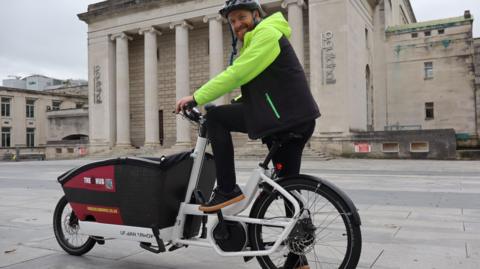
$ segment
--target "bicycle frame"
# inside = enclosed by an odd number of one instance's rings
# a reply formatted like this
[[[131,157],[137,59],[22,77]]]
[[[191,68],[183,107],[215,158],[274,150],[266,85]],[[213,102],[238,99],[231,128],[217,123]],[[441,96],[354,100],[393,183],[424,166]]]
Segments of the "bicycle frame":
[[[207,247],[213,247],[218,254],[222,256],[261,256],[273,254],[289,234],[294,227],[297,220],[300,214],[300,206],[298,202],[292,195],[273,180],[266,175],[267,170],[261,167],[255,169],[246,185],[242,190],[246,198],[238,203],[232,205],[223,209],[224,219],[227,220],[253,224],[257,224],[281,227],[285,229],[269,250],[255,251],[225,252],[218,247],[213,238],[213,228],[218,222],[216,215],[206,214],[198,209],[199,205],[188,203],[196,185],[201,168],[206,147],[208,143],[206,138],[199,137],[194,151],[192,155],[194,162],[189,184],[185,200],[181,205],[176,223],[171,234],[171,241],[175,244],[191,245]],[[264,182],[283,195],[294,206],[294,212],[293,216],[288,222],[284,221],[268,220],[251,218],[237,215],[246,209],[256,196],[259,184]],[[209,228],[206,240],[196,239],[180,239],[183,232],[183,225],[187,215],[208,216],[215,217]]]
[[[271,248],[266,250],[248,251],[226,252],[219,248],[214,239],[213,234],[213,229],[219,222],[216,214],[206,214],[198,209],[200,205],[190,203],[191,198],[199,179],[205,154],[206,149],[209,142],[206,136],[206,132],[203,125],[204,121],[200,119],[200,129],[195,148],[191,155],[194,160],[184,201],[181,204],[174,226],[159,230],[159,238],[173,245],[179,246],[188,245],[206,247],[211,247],[221,256],[229,257],[236,256],[260,256],[269,255],[277,251],[281,244],[291,232],[300,216],[300,206],[297,199],[302,197],[296,198],[268,176],[269,172],[266,168],[261,165],[253,171],[247,183],[242,189],[242,191],[246,198],[239,202],[222,209],[223,216],[225,220],[240,222],[248,224],[256,224],[283,227],[284,229]],[[274,191],[278,191],[282,195],[292,204],[294,209],[293,216],[286,221],[270,220],[252,218],[238,215],[249,206],[257,195],[260,183],[264,183],[270,185]],[[97,223],[86,221],[78,221],[81,228],[81,234],[101,236],[107,239],[114,238],[144,242],[156,243],[155,236],[152,230],[147,228]],[[206,239],[197,238],[191,239],[183,239],[183,234],[184,226],[187,215],[208,216],[214,219],[208,223],[208,231]]]

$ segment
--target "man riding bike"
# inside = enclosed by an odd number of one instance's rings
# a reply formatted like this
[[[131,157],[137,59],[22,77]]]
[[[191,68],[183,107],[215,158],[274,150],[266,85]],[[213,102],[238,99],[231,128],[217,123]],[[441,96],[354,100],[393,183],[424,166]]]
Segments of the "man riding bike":
[[[311,94],[304,71],[288,39],[291,34],[291,29],[282,14],[278,12],[262,20],[263,11],[258,0],[228,0],[219,13],[228,20],[235,44],[237,39],[243,43],[239,56],[227,69],[206,83],[191,96],[184,97],[177,101],[176,108],[178,114],[187,103],[193,102],[197,105],[204,105],[241,86],[242,95],[232,104],[219,106],[210,110],[207,115],[208,133],[216,163],[217,186],[210,200],[199,208],[205,212],[213,212],[243,199],[243,195],[236,183],[233,146],[230,132],[238,132],[247,133],[251,139],[261,138],[270,148],[273,134],[293,132],[302,136],[284,144],[273,158],[275,165],[279,164],[283,167],[278,176],[285,176],[299,173],[302,152],[305,144],[313,133],[316,118],[320,116],[318,108]]]
[[[257,0],[228,0],[220,11],[221,15],[228,20],[233,40],[232,63],[227,69],[206,83],[191,96],[184,97],[177,101],[176,108],[177,113],[190,102],[196,105],[204,105],[241,86],[241,97],[237,98],[232,104],[215,107],[207,113],[207,128],[216,164],[217,186],[210,200],[198,209],[207,212],[215,212],[226,206],[242,200],[244,196],[236,183],[233,144],[230,132],[238,132],[247,133],[251,139],[262,138],[263,142],[270,148],[272,144],[272,135],[292,132],[300,136],[283,144],[272,159],[276,168],[283,168],[277,172],[279,177],[299,174],[303,149],[314,130],[316,118],[320,116],[319,109],[311,94],[304,71],[288,39],[292,30],[280,11],[262,20],[264,12]],[[297,264],[306,264],[305,257],[289,254],[284,268],[292,268]],[[237,40],[241,41],[243,45],[237,58],[233,61]],[[298,268],[309,268],[307,264]]]
[[[258,0],[228,0],[219,13],[228,20],[232,34],[234,55],[237,39],[243,43],[239,56],[227,69],[206,83],[191,96],[184,97],[177,101],[176,108],[177,114],[189,101],[199,105],[206,104],[239,87],[242,94],[233,104],[219,106],[210,110],[207,115],[208,133],[216,163],[217,186],[210,200],[198,209],[207,212],[215,212],[226,206],[242,200],[244,196],[236,183],[233,146],[230,132],[238,132],[247,133],[251,139],[261,138],[270,148],[273,134],[293,132],[301,136],[284,143],[272,159],[276,168],[283,167],[277,174],[281,177],[299,173],[303,148],[314,131],[315,119],[321,115],[311,94],[304,71],[288,39],[291,34],[291,29],[282,14],[278,12],[262,20],[264,14]]]

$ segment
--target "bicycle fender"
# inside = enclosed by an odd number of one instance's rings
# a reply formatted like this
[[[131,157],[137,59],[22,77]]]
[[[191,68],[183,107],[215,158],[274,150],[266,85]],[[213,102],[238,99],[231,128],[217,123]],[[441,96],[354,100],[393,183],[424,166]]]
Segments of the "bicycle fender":
[[[361,224],[361,220],[356,207],[353,202],[344,191],[343,191],[338,187],[332,183],[324,179],[316,177],[309,175],[300,174],[300,175],[289,176],[281,178],[275,181],[281,185],[283,184],[281,183],[290,179],[299,178],[314,181],[329,189],[333,192],[337,194],[345,203],[347,207],[348,213],[352,214],[354,222],[354,224],[360,226]]]

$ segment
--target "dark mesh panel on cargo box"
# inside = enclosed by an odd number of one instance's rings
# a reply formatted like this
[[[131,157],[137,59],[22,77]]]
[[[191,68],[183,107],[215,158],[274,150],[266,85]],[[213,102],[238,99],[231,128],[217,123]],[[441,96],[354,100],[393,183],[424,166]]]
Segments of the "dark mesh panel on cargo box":
[[[153,169],[140,166],[124,165],[115,165],[115,175],[117,187],[116,192],[120,199],[119,205],[123,221],[125,225],[147,227],[156,227],[159,221],[158,210],[161,202],[157,195],[162,188],[163,183],[161,179],[162,177],[160,169]]]
[[[201,174],[196,189],[201,190],[206,199],[209,199],[213,190],[213,187],[216,180],[215,163],[212,155],[206,153],[204,161]],[[201,222],[202,216],[197,216],[187,215],[184,228],[184,237],[189,238],[197,236],[199,233]],[[195,199],[196,198],[192,197],[191,203],[196,203]]]
[[[193,159],[189,158],[180,162],[176,165],[170,167],[166,173],[166,177],[164,177],[164,186],[161,193],[161,198],[163,202],[160,207],[161,217],[160,227],[166,227],[173,226],[180,206],[180,203],[184,201],[193,164]]]
[[[115,166],[115,173],[117,181],[117,192],[120,196],[120,205],[122,217],[125,225],[145,227],[152,227],[162,228],[172,226],[175,222],[180,203],[184,198],[192,166],[192,159],[185,159],[172,166],[166,171],[156,168],[157,169],[139,166],[123,165]]]

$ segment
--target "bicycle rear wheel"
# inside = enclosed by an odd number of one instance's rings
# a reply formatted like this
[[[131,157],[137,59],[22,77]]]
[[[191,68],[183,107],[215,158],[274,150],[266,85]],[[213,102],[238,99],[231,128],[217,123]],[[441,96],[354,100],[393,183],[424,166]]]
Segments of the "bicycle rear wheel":
[[[281,185],[299,201],[302,211],[302,216],[292,232],[282,244],[278,251],[269,256],[260,256],[256,258],[263,269],[280,269],[286,266],[286,261],[288,256],[288,265],[292,265],[291,257],[296,257],[293,267],[300,268],[304,265],[308,264],[310,268],[355,268],[359,261],[361,250],[361,237],[360,224],[355,220],[346,203],[335,191],[314,178],[299,175],[299,176],[280,181]],[[288,219],[293,211],[290,204],[279,192],[264,190],[259,196],[253,205],[250,216],[256,218],[281,220]],[[283,228],[255,224],[249,226],[249,237],[252,250],[265,250],[272,246],[283,230]]]

